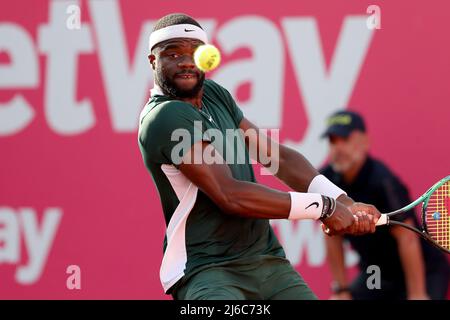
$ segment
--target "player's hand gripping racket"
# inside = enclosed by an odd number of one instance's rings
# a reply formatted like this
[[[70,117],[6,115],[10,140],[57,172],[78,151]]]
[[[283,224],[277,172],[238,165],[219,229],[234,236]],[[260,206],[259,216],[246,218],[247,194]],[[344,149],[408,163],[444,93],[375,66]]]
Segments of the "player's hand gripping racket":
[[[386,214],[382,214],[376,224],[376,226],[387,225],[399,225],[419,234],[426,240],[446,253],[450,253],[450,176],[447,176],[435,184],[426,192],[416,200],[410,204],[398,210]],[[407,224],[397,221],[389,219],[395,215],[409,210],[422,203],[422,216],[420,230]]]

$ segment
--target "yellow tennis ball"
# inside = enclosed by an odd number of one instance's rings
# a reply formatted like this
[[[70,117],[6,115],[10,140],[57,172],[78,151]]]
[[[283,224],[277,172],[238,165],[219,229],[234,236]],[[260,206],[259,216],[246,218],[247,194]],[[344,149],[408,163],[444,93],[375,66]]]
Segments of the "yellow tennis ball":
[[[205,72],[210,71],[216,68],[220,64],[221,58],[220,51],[214,46],[210,44],[206,44],[198,47],[194,54],[194,60],[196,65],[201,71]]]

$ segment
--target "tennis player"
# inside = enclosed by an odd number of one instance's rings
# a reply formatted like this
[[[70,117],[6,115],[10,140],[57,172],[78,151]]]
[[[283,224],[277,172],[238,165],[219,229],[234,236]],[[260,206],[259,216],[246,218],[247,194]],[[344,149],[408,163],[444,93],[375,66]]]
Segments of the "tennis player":
[[[206,34],[197,21],[185,14],[170,14],[160,19],[155,25],[149,41],[149,60],[154,73],[155,82],[150,99],[141,113],[138,142],[146,166],[150,172],[159,193],[167,226],[160,277],[164,291],[175,299],[317,299],[314,294],[289,262],[269,223],[269,219],[308,219],[319,220],[335,234],[351,233],[355,235],[375,232],[375,224],[380,214],[374,206],[354,202],[346,193],[317,172],[301,154],[282,145],[262,142],[261,136],[239,136],[230,150],[240,150],[239,145],[244,145],[243,154],[236,153],[231,159],[227,148],[218,148],[217,135],[212,139],[211,135],[198,133],[213,130],[226,136],[227,130],[259,131],[243,114],[228,91],[212,80],[205,80],[205,76],[193,63],[193,54],[197,47],[208,42]],[[266,187],[256,182],[249,155],[249,145],[257,146],[259,154],[264,154],[272,160],[264,165],[279,168],[274,174],[295,191],[283,192]],[[214,155],[215,163],[204,161],[205,154]],[[276,147],[280,157],[274,157]],[[244,158],[244,164],[237,159]],[[189,148],[180,148],[184,144]]]

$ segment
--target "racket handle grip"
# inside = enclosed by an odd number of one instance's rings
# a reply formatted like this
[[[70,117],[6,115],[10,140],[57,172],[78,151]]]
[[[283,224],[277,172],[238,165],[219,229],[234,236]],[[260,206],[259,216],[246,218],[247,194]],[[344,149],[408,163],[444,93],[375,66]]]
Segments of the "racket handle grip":
[[[376,221],[376,226],[379,226],[388,224],[389,220],[388,216],[385,214],[381,214],[381,215],[377,222]],[[327,227],[325,227],[324,230],[325,233],[328,234],[330,233],[330,229]],[[357,217],[354,214],[355,218]]]
[[[387,225],[389,220],[387,215],[385,214],[381,214],[381,215],[377,222],[376,221],[376,226]]]

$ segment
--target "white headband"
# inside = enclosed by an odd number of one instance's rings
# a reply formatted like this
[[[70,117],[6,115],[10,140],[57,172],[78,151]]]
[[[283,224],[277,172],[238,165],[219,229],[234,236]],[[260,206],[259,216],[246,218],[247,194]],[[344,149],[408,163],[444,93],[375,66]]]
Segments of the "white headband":
[[[206,32],[202,29],[194,25],[190,24],[179,24],[177,25],[172,25],[152,32],[149,38],[149,50],[151,51],[153,46],[163,41],[175,38],[188,38],[197,39],[205,43],[208,43]]]

